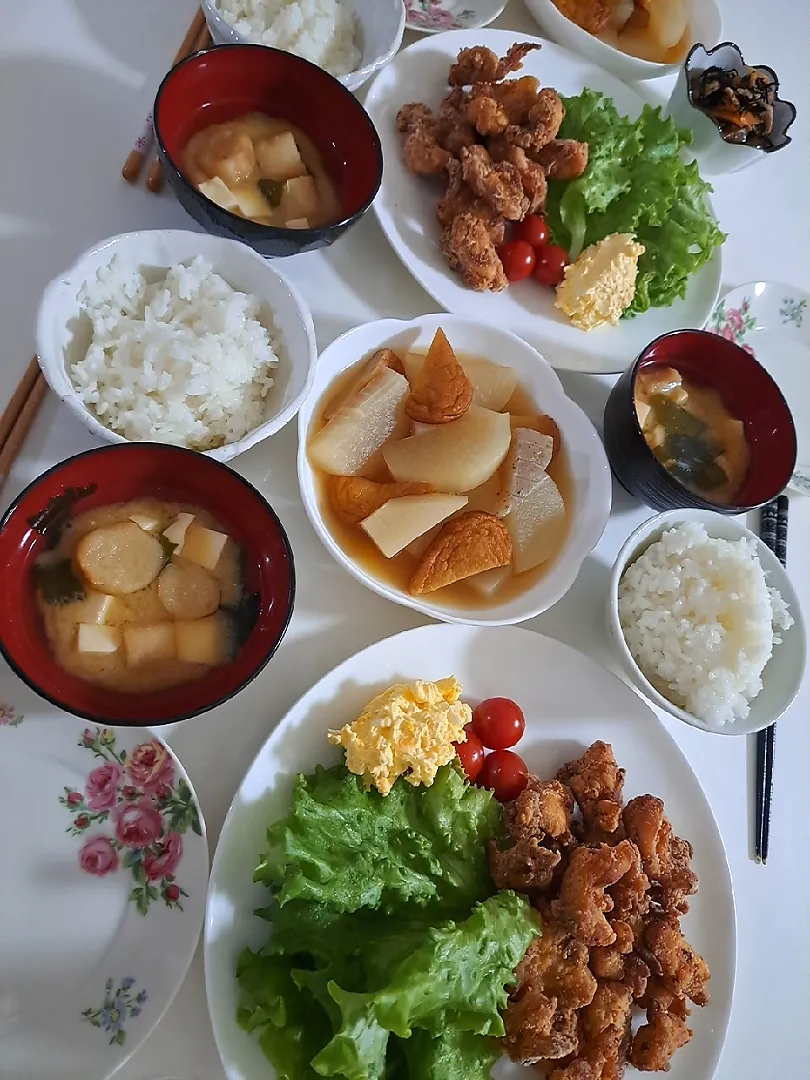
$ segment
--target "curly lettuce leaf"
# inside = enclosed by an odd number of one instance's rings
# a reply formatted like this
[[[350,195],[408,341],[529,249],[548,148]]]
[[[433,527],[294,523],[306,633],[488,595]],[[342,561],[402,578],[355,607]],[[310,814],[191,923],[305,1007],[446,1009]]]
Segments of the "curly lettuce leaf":
[[[625,317],[645,311],[652,306],[667,306],[685,294],[689,277],[701,267],[725,239],[705,200],[712,187],[700,179],[696,164],[683,162],[681,152],[691,139],[690,133],[678,129],[671,118],[663,116],[660,107],[645,106],[635,122],[619,115],[610,99],[588,89],[576,97],[563,99],[567,111],[559,136],[589,143],[589,163],[582,176],[570,182],[550,181],[546,215],[554,242],[566,248],[574,259],[582,249],[614,233],[632,233],[647,249],[640,259],[636,293]]]
[[[394,1040],[403,1056],[405,1068],[402,1075],[411,1080],[470,1080],[477,1077],[489,1077],[491,1070],[502,1052],[497,1040],[450,1027],[434,1037],[425,1029],[415,1029],[407,1040]]]
[[[370,908],[392,912],[408,902],[419,905],[437,904],[453,908],[467,907],[493,892],[487,866],[486,843],[499,829],[500,811],[489,792],[467,784],[453,765],[441,767],[431,788],[415,788],[407,784],[395,784],[388,796],[364,790],[361,780],[341,765],[329,769],[317,768],[312,776],[299,775],[296,781],[291,814],[268,830],[269,843],[279,850],[264,858],[253,878],[275,888],[280,907],[294,900],[314,901],[339,914]]]
[[[333,1038],[313,1059],[312,1066],[321,1076],[339,1076],[354,1080],[383,1077],[390,1033],[407,1040],[415,1027],[427,1031],[434,1039],[446,1031],[465,1032],[490,1038],[502,1036],[504,1031],[500,1010],[507,1004],[508,988],[514,981],[514,970],[539,928],[536,917],[526,901],[514,893],[503,891],[478,905],[466,920],[429,930],[423,944],[399,964],[384,987],[372,992],[354,993],[331,981],[327,990],[340,1009],[340,1023]]]

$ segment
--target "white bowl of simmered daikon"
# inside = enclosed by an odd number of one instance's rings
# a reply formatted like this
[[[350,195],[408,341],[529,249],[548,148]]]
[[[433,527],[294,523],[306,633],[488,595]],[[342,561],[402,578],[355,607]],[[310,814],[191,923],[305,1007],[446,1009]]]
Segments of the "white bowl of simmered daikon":
[[[446,622],[491,625],[520,623],[550,608],[570,589],[584,560],[601,538],[611,507],[611,473],[598,435],[583,411],[566,395],[554,370],[534,348],[507,331],[460,316],[431,314],[411,321],[383,320],[357,327],[336,340],[319,356],[312,391],[299,413],[298,479],[303,501],[316,533],[335,560],[371,590],[394,602]]]

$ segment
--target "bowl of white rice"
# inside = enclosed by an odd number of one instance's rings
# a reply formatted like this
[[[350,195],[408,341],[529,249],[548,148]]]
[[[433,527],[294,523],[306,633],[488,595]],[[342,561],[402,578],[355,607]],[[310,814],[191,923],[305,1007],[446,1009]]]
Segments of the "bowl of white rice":
[[[784,568],[763,541],[734,519],[708,511],[674,510],[649,519],[628,538],[614,564],[609,591],[608,622],[625,673],[648,700],[671,715],[701,730],[730,735],[749,734],[771,725],[789,708],[799,690],[806,663],[806,636],[798,598]]]
[[[45,288],[37,319],[37,349],[43,373],[53,391],[93,434],[111,442],[147,441],[168,443],[205,453],[220,461],[229,461],[279,430],[296,415],[310,388],[317,354],[312,316],[300,294],[275,267],[243,244],[214,236],[183,231],[157,230],[120,235],[100,243]]]
[[[392,59],[401,45],[406,15],[403,0],[202,0],[201,6],[215,44],[253,43],[266,45],[296,54],[325,69],[353,92]]]

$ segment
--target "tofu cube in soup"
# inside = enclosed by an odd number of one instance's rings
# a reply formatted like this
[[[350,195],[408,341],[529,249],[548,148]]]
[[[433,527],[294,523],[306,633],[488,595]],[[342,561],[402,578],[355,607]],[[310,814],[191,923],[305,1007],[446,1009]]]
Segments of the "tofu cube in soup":
[[[173,659],[177,656],[177,648],[174,625],[169,621],[150,625],[126,625],[123,630],[125,653],[127,664],[132,666]]]
[[[188,528],[194,520],[194,515],[189,513],[181,512],[177,516],[173,522],[164,530],[163,535],[168,542],[174,545],[174,555],[180,555],[182,550]]]
[[[193,523],[189,527],[186,533],[182,551],[183,558],[198,564],[205,569],[211,571],[215,570],[228,538],[227,534],[215,531]]]
[[[255,145],[255,151],[260,173],[262,178],[284,182],[307,174],[307,169],[301,157],[293,132],[286,131],[272,137],[258,140]]]
[[[178,659],[185,662],[208,666],[214,666],[224,663],[227,658],[228,635],[225,617],[219,612],[205,618],[186,621],[178,621],[175,625],[177,641],[177,653]]]
[[[121,632],[119,628],[94,624],[87,624],[83,623],[78,625],[77,642],[77,648],[80,653],[91,654],[111,654],[117,652],[121,644]]]
[[[81,623],[90,624],[103,624],[111,621],[117,603],[116,598],[108,594],[92,591],[86,592],[85,599],[78,602],[81,606],[79,615]]]
[[[198,186],[199,191],[206,197],[220,207],[228,211],[235,211],[238,207],[238,201],[234,194],[226,184],[218,177],[213,177],[212,179],[201,182]]]
[[[304,218],[311,219],[317,216],[320,210],[320,196],[315,179],[309,175],[294,178],[286,181],[283,189],[279,206],[279,215],[286,221]]]
[[[247,133],[228,128],[224,128],[216,133],[200,156],[201,162],[209,176],[218,177],[232,190],[239,185],[253,182],[257,173],[257,163],[252,140]]]
[[[268,215],[271,211],[271,207],[259,189],[252,186],[241,186],[233,189],[233,194],[239,211],[245,218],[256,219]]]
[[[92,530],[80,539],[76,547],[76,561],[86,580],[98,590],[115,595],[127,595],[145,588],[153,582],[165,564],[165,554],[159,540],[130,520]]]

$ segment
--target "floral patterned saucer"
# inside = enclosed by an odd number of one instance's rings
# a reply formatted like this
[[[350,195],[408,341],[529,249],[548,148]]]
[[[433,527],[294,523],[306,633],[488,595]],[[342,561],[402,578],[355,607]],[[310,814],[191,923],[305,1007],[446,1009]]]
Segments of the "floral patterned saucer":
[[[792,412],[798,441],[797,465],[788,489],[797,494],[810,495],[810,344],[810,295],[796,287],[774,282],[759,282],[739,286],[719,301],[707,325],[708,330],[720,334],[752,354],[770,374],[781,390]]]
[[[434,33],[450,30],[464,29],[468,30],[487,26],[499,16],[506,5],[507,0],[404,0],[406,11],[406,27],[417,32]]]
[[[199,806],[182,767],[165,744],[145,729],[106,729],[53,710],[0,664],[0,783],[5,809],[0,819],[0,1075],[18,1080],[107,1080],[154,1029],[183,981],[194,952],[204,916],[209,856]]]

